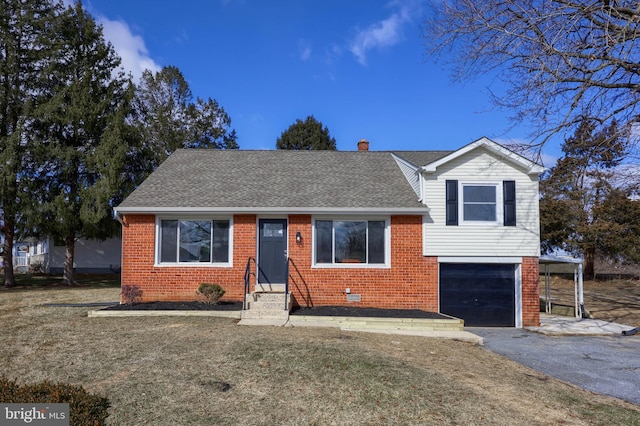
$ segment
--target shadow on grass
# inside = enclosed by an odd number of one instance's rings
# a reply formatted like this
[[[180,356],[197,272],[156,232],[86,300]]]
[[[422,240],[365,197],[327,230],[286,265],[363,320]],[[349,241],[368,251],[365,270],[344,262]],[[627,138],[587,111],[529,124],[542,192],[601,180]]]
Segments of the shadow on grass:
[[[18,274],[14,275],[16,286],[8,288],[0,284],[0,289],[14,291],[40,289],[69,289],[92,288],[115,288],[120,287],[121,282],[121,278],[120,274],[75,274],[75,280],[77,284],[70,286],[64,283],[62,274]],[[4,281],[4,275],[0,274],[0,279],[3,284]]]

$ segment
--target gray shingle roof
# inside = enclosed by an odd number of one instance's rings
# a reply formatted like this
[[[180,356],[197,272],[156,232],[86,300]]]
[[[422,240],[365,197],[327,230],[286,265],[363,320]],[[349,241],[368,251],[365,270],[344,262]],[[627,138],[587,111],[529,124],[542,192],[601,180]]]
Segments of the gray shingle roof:
[[[348,209],[408,209],[427,208],[418,199],[390,152],[370,151],[293,151],[209,150],[183,149],[175,152],[132,193],[117,209],[122,211],[183,210],[193,209],[228,210],[294,209],[314,211]],[[394,153],[414,164],[430,157],[433,161],[449,153],[440,151],[418,153],[405,151]]]
[[[417,167],[420,167],[426,165],[446,156],[454,152],[455,151],[395,151],[392,153]]]

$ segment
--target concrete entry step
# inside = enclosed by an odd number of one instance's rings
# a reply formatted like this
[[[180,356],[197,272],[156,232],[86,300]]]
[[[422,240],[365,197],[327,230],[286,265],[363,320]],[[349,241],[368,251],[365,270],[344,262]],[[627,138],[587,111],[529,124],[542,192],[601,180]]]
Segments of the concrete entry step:
[[[287,320],[289,317],[289,312],[281,308],[277,310],[257,309],[253,308],[254,309],[243,310],[241,313],[241,319],[267,319],[271,318],[276,319],[282,319]]]
[[[272,319],[276,321],[287,321],[292,304],[292,299],[291,294],[286,294],[283,292],[255,292],[250,294],[245,295],[245,309],[242,310],[241,317],[243,319],[267,320]]]

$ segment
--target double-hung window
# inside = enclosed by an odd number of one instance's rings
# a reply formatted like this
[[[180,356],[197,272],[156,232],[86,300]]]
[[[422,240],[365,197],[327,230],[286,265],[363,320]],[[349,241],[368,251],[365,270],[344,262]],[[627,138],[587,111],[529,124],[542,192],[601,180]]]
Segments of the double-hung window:
[[[463,194],[463,221],[497,222],[497,185],[466,184],[462,184]]]
[[[460,224],[470,224],[512,226],[516,226],[516,182],[509,180],[493,183],[475,183],[459,182],[455,180],[447,180],[445,200],[446,206],[446,215],[445,220],[447,226],[456,226]]]
[[[316,265],[333,265],[338,264],[347,265],[386,265],[388,256],[388,232],[387,220],[322,220],[318,219],[315,223],[315,243],[314,248]]]
[[[229,264],[231,246],[230,242],[231,226],[230,219],[160,219],[158,225],[158,235],[157,254],[158,264],[190,264],[194,263],[205,264]]]

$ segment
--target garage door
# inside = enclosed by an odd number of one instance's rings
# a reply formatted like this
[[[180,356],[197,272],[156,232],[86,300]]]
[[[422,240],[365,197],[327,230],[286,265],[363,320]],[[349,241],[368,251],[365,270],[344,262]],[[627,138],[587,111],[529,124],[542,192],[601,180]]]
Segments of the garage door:
[[[515,326],[515,271],[516,265],[510,264],[452,264],[440,263],[440,312],[446,314],[463,319],[468,326]]]

